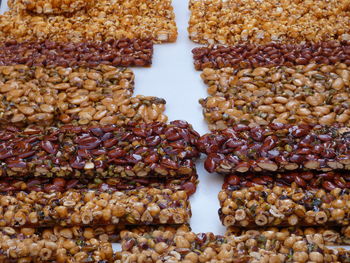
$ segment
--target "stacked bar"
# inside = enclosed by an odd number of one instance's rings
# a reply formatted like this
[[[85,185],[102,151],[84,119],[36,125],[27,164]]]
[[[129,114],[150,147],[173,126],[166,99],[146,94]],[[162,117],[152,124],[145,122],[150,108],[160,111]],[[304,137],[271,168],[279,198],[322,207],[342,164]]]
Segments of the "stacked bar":
[[[108,125],[84,126],[64,125],[60,127],[46,127],[32,126],[25,128],[9,127],[0,131],[1,142],[0,223],[0,262],[114,262],[116,258],[111,243],[117,241],[119,231],[130,227],[172,225],[176,227],[189,222],[191,215],[189,196],[196,191],[197,177],[194,161],[200,156],[195,144],[199,136],[190,125],[182,121],[175,121],[168,124],[159,122],[145,123],[130,122],[122,126]]]
[[[219,215],[223,225],[232,229],[227,234],[229,238],[240,240],[242,231],[276,226],[277,233],[283,227],[299,227],[297,235],[306,233],[306,227],[338,227],[331,230],[316,229],[313,233],[322,234],[328,245],[348,245],[347,231],[341,231],[339,227],[348,227],[350,223],[348,207],[350,188],[349,166],[350,162],[349,127],[350,113],[349,88],[350,84],[349,57],[349,3],[342,1],[250,1],[192,0],[189,5],[191,12],[189,35],[192,41],[209,45],[192,50],[196,70],[202,70],[201,78],[208,87],[209,97],[200,100],[205,118],[212,132],[201,137],[198,141],[198,149],[207,155],[204,164],[208,172],[222,174],[226,178],[219,196],[220,206]],[[246,258],[244,262],[342,262],[350,260],[347,251],[329,253],[341,257],[337,258],[327,257],[327,252],[319,250],[316,254],[297,253],[293,246],[281,252],[290,252],[289,257],[276,259],[271,255],[263,259],[264,252],[259,250],[259,260]],[[289,233],[285,235],[296,244],[296,240],[291,237],[294,233]],[[267,250],[272,253],[276,247],[271,245]],[[239,258],[239,254],[234,254],[234,258]],[[257,246],[253,243],[247,247]]]
[[[183,121],[176,121],[166,124],[167,118],[164,114],[166,100],[154,97],[134,96],[134,73],[123,67],[152,65],[153,43],[175,42],[177,33],[171,0],[142,1],[130,0],[104,1],[64,0],[27,1],[19,0],[9,0],[9,11],[0,17],[0,112],[0,262],[54,262],[58,263],[87,262],[112,263],[118,258],[113,252],[111,242],[117,241],[118,231],[148,225],[158,229],[186,228],[191,216],[189,198],[196,190],[198,179],[194,162],[200,155],[196,145],[199,135],[189,124]]]
[[[302,125],[292,125],[277,123],[273,123],[268,126],[251,127],[243,124],[235,125],[231,128],[202,136],[198,142],[199,149],[207,154],[204,167],[210,172],[215,172],[226,175],[226,179],[219,197],[221,207],[219,214],[222,222],[226,227],[235,226],[250,228],[269,226],[348,226],[350,222],[348,210],[350,179],[348,169],[349,157],[348,128],[340,126]]]
[[[131,227],[172,225],[176,228],[189,222],[191,215],[189,196],[196,191],[197,177],[194,161],[200,156],[195,144],[200,136],[184,121],[175,121],[168,124],[159,122],[145,123],[130,122],[121,126],[84,126],[64,125],[60,127],[45,127],[32,126],[25,128],[9,127],[0,131],[1,142],[0,223],[0,262],[114,262],[116,258],[113,252],[111,242],[117,241],[119,231]]]
[[[62,225],[62,226],[99,225],[181,224],[187,223],[191,215],[188,197],[195,192],[197,176],[194,161],[200,156],[195,144],[199,136],[190,125],[182,121],[175,121],[167,125],[163,123],[138,124],[134,123],[122,126],[97,126],[91,127],[63,126],[59,128],[44,128],[34,127],[23,129],[9,128],[1,131],[1,174],[3,178],[1,186],[3,192],[0,198],[2,207],[0,226],[28,226],[32,227]]]

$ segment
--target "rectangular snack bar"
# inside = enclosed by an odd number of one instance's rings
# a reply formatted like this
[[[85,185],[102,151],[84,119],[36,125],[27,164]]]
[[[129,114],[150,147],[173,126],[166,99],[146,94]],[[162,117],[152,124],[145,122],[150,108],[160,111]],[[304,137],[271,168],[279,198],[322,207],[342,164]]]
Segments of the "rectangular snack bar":
[[[52,68],[36,67],[30,67],[23,65],[14,66],[0,66],[0,123],[5,127],[9,125],[24,126],[31,124],[38,124],[45,126],[66,123],[80,125],[92,123],[104,125],[111,124],[123,125],[131,121],[147,122],[158,121],[164,122],[168,119],[163,113],[165,109],[165,100],[161,98],[141,96],[131,97],[134,89],[134,73],[127,69],[119,69],[115,67],[106,65],[99,66],[93,69],[77,67],[56,67]]]
[[[0,228],[0,263],[29,262],[55,262],[59,263],[70,262],[113,262],[114,256],[110,237],[114,235],[116,228],[115,226],[111,226],[95,228],[83,228],[79,227],[65,228],[56,226],[52,228],[37,229],[31,228],[16,228],[6,227]]]
[[[350,225],[350,217],[348,216],[347,207],[350,197],[350,192],[348,188],[344,189],[336,188],[330,191],[324,188],[308,190],[299,186],[294,182],[289,186],[279,186],[277,182],[267,186],[261,184],[255,183],[251,186],[244,187],[230,186],[223,190],[219,194],[220,208],[219,213],[221,221],[226,227],[233,226],[245,227],[282,226],[346,226]]]
[[[319,171],[326,172],[337,169],[342,170],[350,170],[350,144],[349,129],[341,126],[303,125],[295,125],[276,123],[272,123],[267,126],[249,126],[241,124],[235,125],[228,129],[207,134],[203,136],[199,139],[197,144],[200,151],[207,154],[207,157],[204,164],[207,171],[211,173],[216,172],[223,174],[253,172],[262,172],[266,171],[275,172],[282,172],[295,170]]]
[[[40,1],[31,0],[27,1],[21,0],[9,0],[8,3],[9,8],[18,12],[25,11],[32,12],[38,14],[43,14],[47,15],[52,14],[64,14],[73,13],[82,9],[87,9],[93,5],[95,1],[93,0],[50,0]]]
[[[139,178],[146,179],[151,177],[160,178],[188,178],[196,171],[194,162],[200,155],[196,145],[199,134],[185,121],[174,121],[169,124],[158,122],[145,124],[130,123],[124,126],[100,126],[80,127],[68,125],[57,128],[47,128],[33,127],[22,130],[9,127],[0,131],[0,176],[27,178],[33,177],[100,178]]]
[[[322,42],[308,42],[300,44],[286,44],[273,42],[262,45],[251,43],[242,43],[231,46],[213,45],[206,47],[197,47],[192,50],[196,70],[203,70],[207,68],[219,69],[228,67],[237,68],[241,68],[270,67],[282,65],[288,66],[299,65],[305,65],[313,63],[324,64],[335,64],[341,62],[350,65],[350,41],[324,41]]]
[[[177,178],[151,178],[153,177],[145,178],[125,178],[121,177],[109,178],[80,178],[72,179],[59,177],[55,178],[46,178],[40,177],[24,179],[11,177],[5,178],[0,178],[0,193],[12,193],[22,191],[29,192],[33,191],[49,193],[52,192],[63,192],[71,189],[78,190],[82,190],[86,189],[93,190],[97,190],[101,192],[108,192],[128,190],[139,189],[146,187],[161,189],[169,189],[178,191],[183,190],[190,196],[195,193],[198,182],[198,176],[194,171],[193,174],[180,176]]]
[[[229,227],[226,232],[225,236],[259,235],[268,236],[274,235],[278,238],[285,236],[292,236],[292,235],[305,237],[312,236],[317,236],[321,235],[325,246],[342,246],[350,244],[350,227],[290,227],[286,228],[276,227],[266,227],[254,229],[246,229],[239,227]]]
[[[271,42],[298,43],[305,41],[317,42],[327,40],[349,40],[349,20],[348,3],[340,0],[332,1],[301,1],[287,0],[282,2],[278,0],[267,0],[263,1],[247,0],[191,0],[190,4],[191,16],[188,28],[190,39],[197,43],[208,44],[213,44],[217,43],[227,45],[231,45],[243,42],[248,42],[262,44]]]
[[[153,43],[151,40],[131,39],[123,39],[115,40],[111,40],[102,42],[83,41],[78,43],[71,42],[65,43],[61,42],[47,41],[22,42],[12,41],[4,43],[0,48],[0,65],[9,66],[19,64],[24,64],[30,66],[35,66],[58,67],[56,66],[71,67],[77,66],[84,67],[96,67],[101,64],[105,65],[120,66],[124,67],[137,66],[145,67],[152,65],[153,47]]]
[[[24,125],[32,123],[39,123],[47,126],[54,122],[60,121],[64,123],[71,122],[77,119],[80,125],[88,123],[93,120],[104,123],[105,121],[121,112],[119,106],[127,104],[133,94],[134,84],[134,75],[132,71],[125,69],[121,69],[111,66],[99,66],[93,69],[74,67],[57,67],[53,68],[37,67],[30,67],[23,65],[18,65],[14,66],[0,66],[0,121],[4,124]]]
[[[264,262],[278,263],[287,262],[346,262],[350,253],[346,250],[339,250],[337,251],[329,249],[325,246],[322,235],[316,233],[305,236],[283,230],[266,231],[262,232],[256,231],[248,231],[239,235],[235,235],[217,236],[211,233],[202,233],[196,234],[192,232],[184,231],[180,230],[176,232],[155,230],[151,232],[145,233],[122,232],[122,251],[116,254],[116,263],[129,262],[180,262],[184,263],[203,262],[253,263]]]
[[[330,125],[336,122],[348,126],[350,121],[350,99],[349,95],[350,71],[346,64],[339,63],[335,65],[313,64],[293,66],[289,67],[285,66],[271,67],[260,67],[249,69],[243,69],[225,68],[217,70],[206,68],[200,76],[208,86],[208,92],[211,96],[199,101],[203,107],[203,113],[211,129],[224,129],[236,123],[254,123],[260,125],[266,125],[272,122],[291,124],[298,123]]]
[[[323,189],[326,191],[331,191],[339,188],[345,190],[350,188],[350,175],[349,171],[341,171],[319,172],[291,171],[293,172],[275,173],[260,173],[230,174],[225,177],[225,182],[223,186],[224,189],[229,188],[232,190],[239,190],[240,188],[251,187],[257,185],[262,185],[271,188],[275,186],[290,186],[294,183],[297,186],[307,190],[316,190]]]
[[[25,192],[5,193],[0,195],[1,210],[0,217],[0,227],[32,227],[71,226],[90,226],[117,225],[121,226],[130,225],[187,224],[191,216],[191,212],[188,197],[185,191],[178,191],[167,189],[143,188],[135,190],[107,192],[101,192],[93,190],[71,190],[60,192],[55,192],[49,193],[33,191],[29,193]]]
[[[93,1],[93,3],[80,10],[74,10],[70,13],[58,14],[37,14],[28,10],[17,11],[16,0],[10,5],[13,9],[0,16],[0,41],[6,41],[15,40],[19,42],[28,41],[36,41],[49,40],[57,42],[107,41],[113,39],[131,38],[148,39],[152,39],[154,43],[175,42],[177,37],[177,31],[173,9],[171,4],[171,0],[156,0],[152,1],[146,0],[124,0],[110,1],[104,0],[102,1]],[[54,12],[55,10],[51,8],[44,8],[43,12]],[[41,10],[34,6],[34,8]]]

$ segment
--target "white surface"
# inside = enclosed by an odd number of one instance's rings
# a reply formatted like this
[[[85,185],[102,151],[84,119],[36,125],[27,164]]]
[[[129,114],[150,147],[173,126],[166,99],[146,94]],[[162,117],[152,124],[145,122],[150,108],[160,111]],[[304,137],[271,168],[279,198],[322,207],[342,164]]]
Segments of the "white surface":
[[[156,45],[152,68],[133,68],[136,76],[135,87],[135,95],[139,94],[151,96],[155,96],[166,99],[166,113],[169,117],[169,121],[179,119],[188,121],[201,135],[209,131],[203,117],[201,107],[198,100],[207,96],[206,87],[200,79],[200,72],[195,71],[191,51],[196,45],[188,39],[187,29],[189,18],[188,1],[184,0],[173,0],[179,34],[177,42],[172,44]],[[223,234],[225,229],[219,221],[218,212],[219,205],[217,197],[223,181],[221,177],[216,175],[210,175],[203,169],[203,159],[197,165],[200,182],[196,193],[191,197],[192,215],[191,225],[194,232],[213,232],[217,234]],[[0,13],[3,13],[7,8],[6,0],[2,0]]]
[[[191,42],[188,37],[187,29],[190,13],[188,9],[188,1],[184,0],[173,0],[173,4],[175,11],[179,35],[176,43],[168,44],[156,45],[152,68],[134,68],[136,79],[135,94],[139,94],[164,98],[167,102],[166,107],[166,112],[170,121],[178,119],[185,120],[192,124],[195,130],[202,134],[209,132],[203,117],[201,105],[198,103],[198,99],[207,97],[206,87],[200,77],[200,73],[194,69],[191,50],[198,45]],[[203,164],[203,160],[196,163],[200,181],[197,191],[191,198],[192,214],[191,227],[194,232],[213,232],[217,234],[223,234],[226,230],[221,224],[218,214],[219,204],[217,196],[224,180],[218,175],[210,175],[204,169]]]

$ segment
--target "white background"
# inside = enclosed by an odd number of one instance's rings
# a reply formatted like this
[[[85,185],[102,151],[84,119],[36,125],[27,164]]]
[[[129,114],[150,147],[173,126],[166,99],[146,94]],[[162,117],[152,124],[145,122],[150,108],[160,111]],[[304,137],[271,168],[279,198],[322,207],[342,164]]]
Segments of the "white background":
[[[169,116],[169,121],[179,119],[188,121],[201,135],[209,131],[203,117],[201,107],[198,100],[207,96],[206,87],[200,79],[200,72],[194,70],[191,50],[198,45],[191,42],[188,38],[187,28],[189,19],[188,0],[174,0],[173,4],[175,11],[179,35],[176,43],[168,44],[156,45],[152,68],[133,68],[136,76],[135,87],[135,95],[138,94],[163,98],[167,101],[165,113]],[[221,224],[218,215],[218,211],[219,205],[217,197],[221,187],[223,180],[220,176],[207,173],[203,167],[203,159],[197,165],[200,182],[196,193],[191,197],[192,213],[191,227],[194,232],[213,232],[216,234],[223,234],[226,230]],[[6,0],[2,0],[1,13],[7,10]]]
[[[176,43],[170,44],[155,45],[155,54],[152,67],[144,69],[134,69],[136,77],[135,93],[144,95],[161,97],[167,101],[166,108],[166,113],[171,121],[178,119],[185,120],[193,125],[194,129],[202,135],[209,131],[202,115],[202,108],[198,101],[201,98],[207,97],[206,87],[200,77],[200,73],[194,69],[191,49],[198,46],[189,40],[187,30],[190,13],[187,0],[173,0],[179,35]],[[216,234],[223,234],[225,230],[220,221],[218,215],[219,204],[217,196],[221,188],[224,179],[218,175],[212,174],[208,174],[203,167],[203,159],[196,164],[200,182],[198,186],[197,191],[191,198],[192,214],[191,227],[194,232],[212,232]]]

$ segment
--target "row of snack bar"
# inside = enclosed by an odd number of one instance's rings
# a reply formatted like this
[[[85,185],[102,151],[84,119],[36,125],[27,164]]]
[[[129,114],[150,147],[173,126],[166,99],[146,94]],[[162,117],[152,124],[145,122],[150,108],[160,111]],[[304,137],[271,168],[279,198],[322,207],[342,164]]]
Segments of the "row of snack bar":
[[[170,0],[144,1],[125,0],[109,1],[77,0],[46,0],[34,1],[8,0],[10,10],[0,17],[0,206],[0,262],[53,262],[60,263],[86,262],[111,263],[120,259],[112,248],[112,242],[120,241],[120,231],[142,226],[152,225],[154,230],[161,226],[174,225],[173,231],[183,224],[188,224],[191,216],[189,198],[196,190],[198,178],[194,161],[200,156],[196,144],[200,135],[185,121],[174,121],[167,124],[164,99],[139,95],[134,96],[134,73],[126,67],[151,67],[154,43],[174,42],[178,36]]]
[[[210,233],[202,233],[196,234],[190,231],[189,226],[173,227],[141,227],[128,231],[122,231],[120,235],[122,246],[122,252],[113,252],[111,243],[119,238],[114,235],[116,227],[110,226],[95,228],[85,228],[77,227],[67,228],[57,226],[50,229],[40,229],[26,228],[16,229],[8,227],[0,230],[0,245],[3,252],[0,258],[0,262],[103,262],[107,263],[138,262],[183,262],[187,263],[200,262],[233,262],[237,263],[250,262],[319,262],[347,262],[350,253],[342,248],[335,252],[326,246],[344,242],[338,233],[348,235],[348,229],[344,228],[338,231],[322,228],[309,228],[305,229],[295,228],[267,228],[256,230],[239,230],[231,227],[225,235],[221,236]]]
[[[186,122],[176,121],[169,124],[154,123],[117,126],[92,126],[88,128],[68,126],[41,128],[36,127],[22,128],[9,127],[1,132],[1,173],[2,177],[0,201],[1,205],[0,224],[4,231],[27,231],[38,238],[44,238],[42,231],[54,231],[34,229],[38,227],[52,227],[73,228],[77,231],[85,231],[83,227],[106,227],[113,224],[113,235],[129,226],[152,225],[180,225],[189,223],[191,212],[188,198],[196,190],[196,176],[194,162],[200,151],[207,154],[206,167],[227,175],[223,189],[219,196],[221,207],[219,214],[224,225],[228,227],[236,226],[247,230],[262,227],[316,227],[315,232],[309,232],[304,238],[308,243],[311,235],[321,233],[316,229],[323,227],[325,243],[348,244],[348,233],[349,219],[348,166],[344,166],[343,171],[335,171],[327,166],[331,163],[347,163],[347,135],[336,130],[328,130],[321,126],[312,127],[275,125],[266,130],[240,125],[227,130],[200,137]],[[319,161],[319,166],[297,161],[293,157],[298,151],[298,145],[305,144],[310,137],[319,146],[335,142],[325,150],[333,151],[333,157],[324,157],[320,152],[315,160]],[[285,147],[285,141],[296,147],[279,152],[289,164],[284,166],[265,157],[259,157],[259,153],[273,158],[269,153]],[[147,243],[130,252],[130,248],[121,251],[121,257],[132,257],[136,253],[151,253],[153,247]],[[268,147],[261,151],[249,152],[245,146],[249,143]],[[278,258],[286,257],[285,253],[267,248],[258,255],[277,253]],[[273,145],[265,143],[267,137],[272,136],[271,130],[279,131]],[[219,251],[223,249],[221,237],[214,237],[215,248]],[[240,240],[235,229],[227,235],[227,239]],[[332,252],[314,250],[325,257]],[[243,255],[251,257],[252,252],[243,249]],[[201,246],[200,240],[190,240],[196,246]],[[298,252],[295,257],[312,257]],[[232,160],[236,160],[236,166],[227,166]],[[161,255],[169,250],[165,248],[157,252]],[[292,167],[293,171],[285,172],[285,167]],[[231,248],[236,251],[238,244],[234,243]],[[248,167],[245,158],[252,160]],[[156,233],[163,235],[162,231],[155,229]],[[195,234],[186,231],[185,236]],[[122,243],[127,241],[122,234]],[[16,236],[12,235],[10,240],[15,240]],[[136,245],[132,242],[125,247]],[[245,151],[239,153],[238,147]],[[344,227],[340,233],[338,227]],[[297,168],[305,170],[301,173]],[[311,231],[301,228],[301,231]]]
[[[219,214],[224,224],[238,226],[296,226],[349,225],[349,217],[347,209],[349,201],[349,144],[348,129],[322,126],[273,125],[264,128],[240,125],[200,137],[189,124],[182,121],[174,121],[169,124],[159,123],[139,124],[81,127],[69,125],[58,128],[38,128],[32,127],[24,129],[10,127],[1,131],[0,157],[2,226],[77,225],[123,223],[127,225],[139,222],[180,224],[187,223],[190,215],[188,197],[195,192],[197,179],[195,163],[201,152],[206,153],[205,168],[210,172],[216,172],[226,176],[224,188],[219,197],[222,207]],[[159,217],[164,213],[164,218]]]
[[[200,100],[204,117],[211,131],[198,140],[198,150],[207,154],[204,164],[208,173],[218,173],[224,177],[223,187],[218,196],[220,205],[219,216],[222,223],[228,230],[222,243],[214,248],[213,256],[203,260],[201,254],[195,259],[187,255],[190,262],[347,262],[350,256],[346,250],[328,251],[329,239],[340,241],[335,245],[349,245],[344,228],[349,224],[350,215],[348,211],[350,187],[349,167],[350,163],[350,141],[349,132],[350,110],[349,89],[350,83],[349,14],[349,4],[342,1],[278,1],[189,0],[191,15],[188,29],[190,39],[205,46],[192,49],[195,69],[202,71],[201,77],[206,85],[209,96]],[[251,239],[242,237],[242,231],[251,234]],[[331,227],[326,230],[318,228],[325,226]],[[210,242],[219,242],[217,237]],[[231,240],[237,242],[231,247]]]

